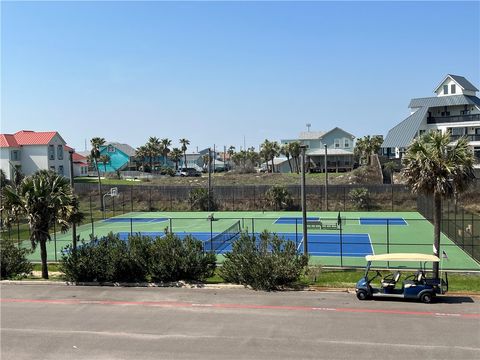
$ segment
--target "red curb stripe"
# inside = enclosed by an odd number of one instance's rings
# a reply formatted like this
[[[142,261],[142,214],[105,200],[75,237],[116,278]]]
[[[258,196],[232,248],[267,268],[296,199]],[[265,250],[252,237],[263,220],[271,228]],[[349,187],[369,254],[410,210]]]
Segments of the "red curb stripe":
[[[241,304],[209,304],[181,302],[163,301],[124,301],[102,300],[59,299],[15,299],[0,299],[0,303],[38,303],[51,304],[74,305],[118,305],[141,306],[158,307],[197,308],[241,309],[266,310],[306,311],[313,311],[347,313],[372,313],[379,314],[402,315],[427,316],[444,317],[472,318],[476,319],[480,318],[480,314],[474,313],[446,313],[423,311],[389,310],[377,309],[343,308],[316,307],[302,306],[263,305]]]

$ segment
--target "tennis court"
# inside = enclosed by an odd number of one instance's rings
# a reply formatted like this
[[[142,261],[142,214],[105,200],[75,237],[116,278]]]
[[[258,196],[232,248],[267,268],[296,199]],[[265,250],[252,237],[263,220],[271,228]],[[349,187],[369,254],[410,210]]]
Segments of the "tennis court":
[[[226,241],[225,245],[218,245],[232,234],[241,231],[256,235],[265,230],[276,233],[288,240],[294,241],[301,252],[303,248],[303,226],[301,212],[231,212],[215,212],[212,220],[210,212],[138,212],[128,213],[105,220],[101,219],[93,219],[77,228],[77,234],[87,242],[91,236],[101,237],[111,233],[118,234],[123,240],[136,233],[152,236],[162,236],[167,231],[175,233],[182,238],[189,234],[204,242],[206,250],[222,254],[231,250],[231,243],[235,237]],[[341,212],[341,226],[334,228],[308,227],[308,247],[311,264],[320,264],[326,266],[364,266],[365,262],[364,256],[373,253],[377,254],[397,252],[405,252],[432,253],[433,235],[433,224],[417,212]],[[442,234],[441,241],[441,250],[446,252],[448,257],[443,264],[444,269],[480,270],[480,264],[470,257],[464,250]],[[52,235],[52,241],[47,244],[48,260],[53,261],[61,259],[61,250],[73,240],[70,231],[63,234],[58,232]],[[313,211],[308,213],[307,219],[338,223],[338,212],[317,212]],[[34,261],[40,261],[38,248],[30,258]],[[24,246],[29,247],[29,240],[24,240]],[[472,237],[471,246],[477,246]],[[471,245],[466,238],[465,246]],[[224,258],[219,256],[219,262]],[[215,238],[222,235],[221,239]]]

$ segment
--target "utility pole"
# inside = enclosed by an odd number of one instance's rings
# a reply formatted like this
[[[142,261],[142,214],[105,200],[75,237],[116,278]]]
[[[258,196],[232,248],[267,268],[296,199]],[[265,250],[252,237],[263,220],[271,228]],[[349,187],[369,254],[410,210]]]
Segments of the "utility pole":
[[[325,165],[325,199],[326,211],[328,211],[328,175],[327,156],[327,144],[324,145],[325,153],[324,159]]]
[[[211,192],[211,148],[208,148],[208,158],[207,162],[208,170],[208,197],[207,208],[209,212],[210,210]]]
[[[74,182],[73,163],[73,156],[74,150],[72,149],[73,150],[69,150],[70,170],[70,183],[72,190],[72,194],[74,191]],[[72,241],[73,251],[76,252],[77,246],[76,226],[76,224],[72,222]]]
[[[301,193],[302,215],[303,242],[304,254],[308,256],[308,240],[307,235],[308,237],[307,231],[306,200],[305,177],[305,159],[306,155],[305,154],[307,146],[303,145],[301,147]]]

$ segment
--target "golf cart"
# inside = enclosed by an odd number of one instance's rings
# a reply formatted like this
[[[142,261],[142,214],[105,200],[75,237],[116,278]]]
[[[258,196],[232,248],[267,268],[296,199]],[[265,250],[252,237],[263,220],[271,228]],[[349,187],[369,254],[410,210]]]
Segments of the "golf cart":
[[[435,298],[436,294],[445,294],[448,290],[448,278],[445,272],[445,279],[439,278],[426,278],[426,263],[437,262],[441,261],[437,256],[425,254],[405,253],[392,253],[394,254],[368,255],[365,257],[367,262],[365,274],[356,284],[356,295],[359,300],[366,300],[375,297],[393,297],[409,299],[419,299],[425,303],[431,303]],[[377,261],[386,262],[417,262],[421,265],[414,275],[411,275],[400,281],[402,275],[400,271],[396,271],[384,276],[377,270],[371,269],[372,263]],[[375,280],[380,280],[380,287],[374,287],[370,284]]]

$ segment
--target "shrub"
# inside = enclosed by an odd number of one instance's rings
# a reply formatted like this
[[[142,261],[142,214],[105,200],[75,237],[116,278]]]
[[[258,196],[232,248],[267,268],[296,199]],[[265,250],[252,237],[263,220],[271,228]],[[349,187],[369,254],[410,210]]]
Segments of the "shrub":
[[[84,281],[113,282],[167,281],[190,280],[202,280],[213,275],[216,264],[216,258],[214,254],[204,254],[202,241],[188,237],[183,240],[172,234],[167,234],[162,238],[158,237],[153,240],[149,237],[141,236],[130,236],[128,241],[123,241],[111,233],[102,239],[94,239],[87,243],[83,242],[74,253],[70,244],[64,252],[60,267],[68,281],[80,282]]]
[[[357,189],[352,189],[349,193],[349,197],[355,209],[360,210],[368,210],[371,206],[371,200],[370,195],[368,189],[364,188],[355,188]]]
[[[258,238],[242,233],[239,239],[234,242],[232,252],[225,254],[225,261],[220,271],[220,275],[228,282],[236,283],[250,286],[254,289],[265,290],[269,291],[277,289],[282,286],[290,285],[299,280],[300,275],[303,273],[308,263],[308,256],[298,253],[294,242],[282,239],[275,234],[271,234],[265,231]]]
[[[88,243],[82,242],[75,253],[69,244],[65,250],[60,266],[68,281],[89,281],[108,282],[123,281],[127,282],[132,281],[143,281],[147,280],[151,253],[150,249],[151,245],[151,241],[149,237],[135,236],[131,236],[127,242],[120,240],[119,237],[111,233],[105,237],[100,239],[94,239]]]
[[[152,261],[151,276],[154,281],[202,280],[203,280],[213,275],[216,265],[216,255],[209,253],[204,253],[203,248],[203,243],[189,236],[182,240],[176,235],[167,233],[163,238],[156,238],[152,246]]]
[[[191,206],[191,210],[210,211],[214,211],[218,209],[218,205],[216,202],[213,192],[209,193],[207,189],[201,188],[195,188],[190,191],[189,195],[189,199]]]
[[[293,201],[290,193],[286,187],[282,186],[275,185],[268,189],[265,195],[265,199],[268,205],[276,210],[287,210],[292,208]]]
[[[27,260],[27,255],[31,253],[31,249],[19,248],[17,246],[13,240],[2,239],[0,242],[0,279],[7,279],[21,277],[31,273],[33,267],[31,263]]]

